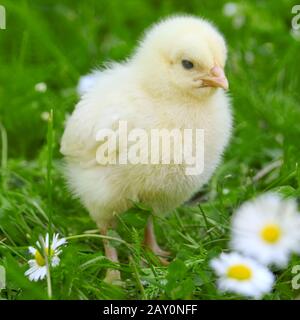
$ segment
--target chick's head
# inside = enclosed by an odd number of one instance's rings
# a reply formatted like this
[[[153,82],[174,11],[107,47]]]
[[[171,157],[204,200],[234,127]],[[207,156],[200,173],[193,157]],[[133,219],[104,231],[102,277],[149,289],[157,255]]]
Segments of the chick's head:
[[[135,54],[133,60],[140,69],[145,84],[157,94],[169,94],[192,95],[201,98],[210,96],[220,88],[226,90],[228,89],[228,82],[224,72],[227,54],[226,44],[223,37],[212,24],[202,19],[189,16],[177,16],[166,19],[152,27],[146,34]]]

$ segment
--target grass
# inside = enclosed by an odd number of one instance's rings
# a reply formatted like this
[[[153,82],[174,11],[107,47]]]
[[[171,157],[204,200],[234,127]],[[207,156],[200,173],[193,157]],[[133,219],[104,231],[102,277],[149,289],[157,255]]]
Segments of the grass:
[[[7,288],[0,293],[3,299],[48,299],[46,281],[31,283],[24,275],[29,257],[27,248],[38,240],[39,235],[51,231],[68,237],[69,244],[64,250],[60,266],[50,271],[53,299],[187,299],[237,299],[241,297],[216,292],[215,277],[209,267],[209,260],[228,248],[230,216],[243,201],[269,190],[277,191],[286,196],[300,197],[299,142],[300,133],[299,78],[299,55],[300,43],[290,33],[293,1],[241,1],[238,15],[243,16],[242,25],[237,29],[238,19],[224,16],[222,9],[225,1],[192,0],[188,1],[129,0],[125,1],[50,1],[15,1],[1,0],[7,11],[7,30],[0,30],[0,115],[1,149],[0,224],[0,262],[7,270]],[[117,231],[110,234],[120,253],[120,266],[115,266],[104,258],[101,238],[95,231],[95,226],[79,202],[71,197],[65,186],[60,170],[59,142],[66,115],[72,111],[78,98],[75,89],[79,77],[108,59],[121,60],[130,53],[144,29],[161,17],[181,11],[203,16],[215,22],[225,35],[229,48],[228,70],[235,120],[234,134],[223,161],[208,185],[203,187],[196,199],[181,207],[164,219],[155,219],[159,239],[176,259],[167,267],[163,267],[140,246],[145,222],[150,210],[140,205],[121,216]],[[298,256],[293,258],[287,270],[276,272],[277,280],[274,291],[264,299],[295,299],[300,292],[291,288],[292,267],[300,262]],[[126,285],[122,289],[102,282],[107,266],[119,267]],[[35,85],[41,82],[47,83],[47,92],[36,92]],[[141,267],[140,258],[152,261],[149,267]],[[51,122],[43,120],[52,109]]]

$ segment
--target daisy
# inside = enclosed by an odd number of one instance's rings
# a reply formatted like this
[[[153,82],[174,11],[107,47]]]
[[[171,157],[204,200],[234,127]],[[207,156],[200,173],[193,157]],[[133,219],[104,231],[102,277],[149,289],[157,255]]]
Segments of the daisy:
[[[299,252],[300,248],[300,216],[297,210],[297,203],[293,200],[284,200],[275,194],[268,193],[242,205],[235,214],[232,221],[232,234],[231,247],[235,250],[257,259],[260,262],[267,265],[273,264],[279,267],[283,267],[287,265],[290,256],[292,252]]]
[[[229,3],[225,3],[223,7],[223,13],[225,16],[230,17],[234,16],[238,13],[238,9],[239,9],[237,4],[232,2],[227,2]]]
[[[215,272],[219,277],[217,284],[220,291],[228,292],[232,292],[257,299],[259,299],[265,294],[271,292],[274,282],[274,275],[264,266],[252,259],[241,255],[237,253],[222,253],[219,257],[212,260],[211,265]]]
[[[47,84],[43,82],[39,82],[41,83],[37,83],[35,86],[35,90],[38,92],[39,92],[43,93],[47,91]]]
[[[67,243],[66,239],[64,238],[59,239],[59,234],[54,234],[51,244],[49,249],[49,234],[47,233],[45,238],[43,242],[44,242],[44,250],[39,241],[36,241],[37,249],[33,247],[29,247],[29,253],[35,258],[28,261],[30,268],[24,273],[28,277],[30,281],[36,281],[41,280],[45,278],[47,274],[47,267],[45,258],[45,254],[51,261],[51,267],[55,267],[59,264],[60,260],[58,256],[62,252],[58,248]]]

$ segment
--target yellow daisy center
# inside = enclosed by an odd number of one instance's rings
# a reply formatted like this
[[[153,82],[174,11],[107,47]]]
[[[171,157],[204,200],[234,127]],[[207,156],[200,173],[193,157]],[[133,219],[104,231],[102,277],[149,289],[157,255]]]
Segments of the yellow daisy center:
[[[36,262],[40,267],[45,266],[46,263],[45,260],[44,256],[37,250],[36,249],[35,258]],[[45,255],[46,253],[48,257],[50,252],[50,257],[52,257],[54,253],[54,251],[55,250],[51,249],[50,250],[46,248],[45,251]]]
[[[282,232],[281,231],[280,227],[276,224],[267,224],[261,231],[261,236],[264,241],[270,244],[274,244],[278,242],[280,240]]]
[[[252,275],[252,271],[247,265],[241,264],[230,266],[227,272],[227,276],[230,278],[241,281],[243,281],[251,279]]]

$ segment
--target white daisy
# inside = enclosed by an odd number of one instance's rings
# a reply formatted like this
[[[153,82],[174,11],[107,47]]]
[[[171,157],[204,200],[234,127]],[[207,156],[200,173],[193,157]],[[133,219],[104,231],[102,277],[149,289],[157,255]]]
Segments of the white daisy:
[[[238,11],[238,7],[237,3],[229,2],[227,3],[225,3],[223,7],[223,14],[228,17],[231,17],[236,15]]]
[[[38,92],[39,92],[43,93],[47,91],[47,84],[43,82],[39,82],[41,83],[37,83],[35,86],[35,90]]]
[[[44,254],[40,253],[43,251],[41,243],[38,240],[36,243],[37,249],[33,247],[29,247],[29,251],[33,256],[35,258],[28,261],[30,268],[24,273],[28,277],[30,281],[36,281],[41,280],[45,278],[47,274],[47,268],[45,259],[45,255],[50,258],[52,267],[56,267],[60,263],[60,258],[58,257],[61,252],[58,248],[67,243],[66,239],[64,238],[59,239],[59,234],[54,234],[51,244],[49,249],[49,235],[47,232],[44,242],[45,247],[44,250]]]
[[[271,271],[251,258],[245,257],[237,253],[222,253],[219,257],[212,260],[211,265],[215,272],[219,277],[217,284],[220,291],[237,293],[248,297],[252,297],[256,299],[260,299],[264,295],[272,290],[275,278]]]
[[[282,267],[286,266],[292,252],[299,252],[300,248],[300,216],[297,210],[297,203],[293,200],[284,200],[275,194],[268,193],[242,205],[237,211],[232,220],[232,234],[231,247],[235,250],[255,258],[260,262],[267,265],[272,264]]]

